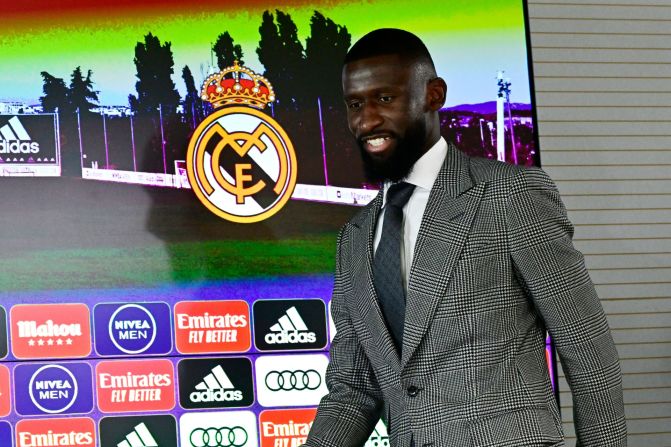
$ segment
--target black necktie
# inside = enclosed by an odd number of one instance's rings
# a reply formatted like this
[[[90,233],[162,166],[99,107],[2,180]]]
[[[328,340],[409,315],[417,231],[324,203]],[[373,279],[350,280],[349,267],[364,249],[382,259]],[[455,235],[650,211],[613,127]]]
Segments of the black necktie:
[[[373,268],[374,285],[378,296],[381,308],[399,353],[402,347],[403,329],[405,314],[405,291],[401,267],[401,242],[403,238],[403,207],[409,199],[414,189],[414,185],[402,182],[392,185],[387,191],[383,225],[380,240],[375,253]]]

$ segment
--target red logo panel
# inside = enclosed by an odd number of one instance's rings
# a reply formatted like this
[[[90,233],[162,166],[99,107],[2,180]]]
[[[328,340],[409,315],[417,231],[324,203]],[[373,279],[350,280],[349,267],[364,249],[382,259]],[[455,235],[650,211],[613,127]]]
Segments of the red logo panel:
[[[97,364],[96,369],[96,381],[98,406],[101,411],[108,413],[150,411],[165,411],[173,409],[175,404],[174,370],[172,362],[166,359],[158,360],[124,361],[104,361]]]
[[[0,365],[0,417],[7,416],[10,412],[11,408],[10,381],[10,373],[8,368],[3,365]]]
[[[64,446],[89,447],[95,447],[96,443],[95,429],[95,425],[93,420],[89,418],[62,418],[58,419],[48,419],[20,420],[16,426],[16,443],[17,447],[33,447],[37,446],[46,447],[60,447]]]
[[[178,351],[185,354],[198,353],[247,352],[251,346],[250,314],[248,304],[241,300],[227,300],[225,301],[190,301],[180,302],[175,305],[175,335],[176,347]]]
[[[14,356],[21,359],[36,358],[67,358],[86,357],[91,351],[91,333],[88,307],[83,304],[37,304],[35,305],[17,305],[11,308],[10,314],[11,326],[11,343]]]
[[[307,409],[292,409],[270,410],[262,411],[259,417],[261,447],[292,446],[299,446],[305,442],[309,431],[311,427],[317,411],[314,407]]]

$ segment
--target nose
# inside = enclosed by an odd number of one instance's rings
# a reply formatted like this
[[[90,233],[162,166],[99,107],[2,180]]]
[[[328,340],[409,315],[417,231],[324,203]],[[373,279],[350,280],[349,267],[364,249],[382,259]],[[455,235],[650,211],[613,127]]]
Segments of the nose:
[[[357,126],[358,135],[364,135],[374,130],[383,124],[384,120],[375,104],[374,103],[367,102],[362,107],[360,111]]]

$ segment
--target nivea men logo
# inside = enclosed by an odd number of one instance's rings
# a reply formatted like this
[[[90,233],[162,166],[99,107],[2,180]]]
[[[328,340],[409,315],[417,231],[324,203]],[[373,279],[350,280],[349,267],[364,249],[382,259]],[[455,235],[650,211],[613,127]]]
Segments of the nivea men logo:
[[[59,414],[87,413],[92,410],[93,404],[92,398],[93,394],[91,377],[92,373],[90,366],[85,363],[69,363],[65,364],[19,365],[14,370],[16,405],[16,412],[22,415]]]
[[[10,118],[5,125],[0,127],[0,154],[34,154],[38,153],[40,149],[40,144],[32,140],[32,139],[17,116]]]
[[[306,350],[323,349],[327,343],[326,328],[326,311],[324,302],[319,299],[293,299],[289,300],[259,300],[254,303],[253,308],[255,331],[255,343],[258,350],[265,351]]]
[[[66,410],[72,406],[77,398],[78,390],[78,384],[76,379],[72,373],[65,367],[58,365],[45,365],[36,371],[31,380],[29,386],[29,391],[32,402],[41,410],[46,413],[60,413]]]
[[[177,447],[177,443],[176,422],[173,416],[167,415],[155,416],[117,417],[106,417],[101,419],[99,424],[100,440],[100,447]]]
[[[154,303],[105,303],[97,305],[94,310],[94,321],[96,341],[96,350],[100,355],[145,354],[167,354],[172,347],[170,313],[170,308],[166,303],[156,302]]]
[[[247,407],[252,405],[254,401],[253,382],[251,361],[247,358],[206,358],[204,359],[186,359],[179,362],[178,369],[180,400],[181,406],[186,409],[201,408],[214,408]]]

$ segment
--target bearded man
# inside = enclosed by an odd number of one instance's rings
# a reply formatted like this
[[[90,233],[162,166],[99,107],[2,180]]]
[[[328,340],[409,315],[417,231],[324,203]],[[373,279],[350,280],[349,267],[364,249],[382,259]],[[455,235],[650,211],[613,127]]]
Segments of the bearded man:
[[[419,38],[403,30],[381,29],[367,34],[350,49],[343,68],[343,88],[349,127],[359,143],[369,179],[385,183],[377,197],[344,226],[339,234],[332,311],[336,328],[326,380],[329,391],[320,404],[306,447],[362,447],[380,417],[387,423],[391,447],[481,447],[564,446],[564,435],[545,360],[545,332],[551,332],[573,396],[575,429],[579,445],[586,447],[626,446],[626,432],[619,361],[607,321],[581,255],[572,245],[573,228],[554,184],[542,170],[468,157],[446,143],[440,135],[439,110],[445,103],[446,83],[437,75],[430,54]]]

